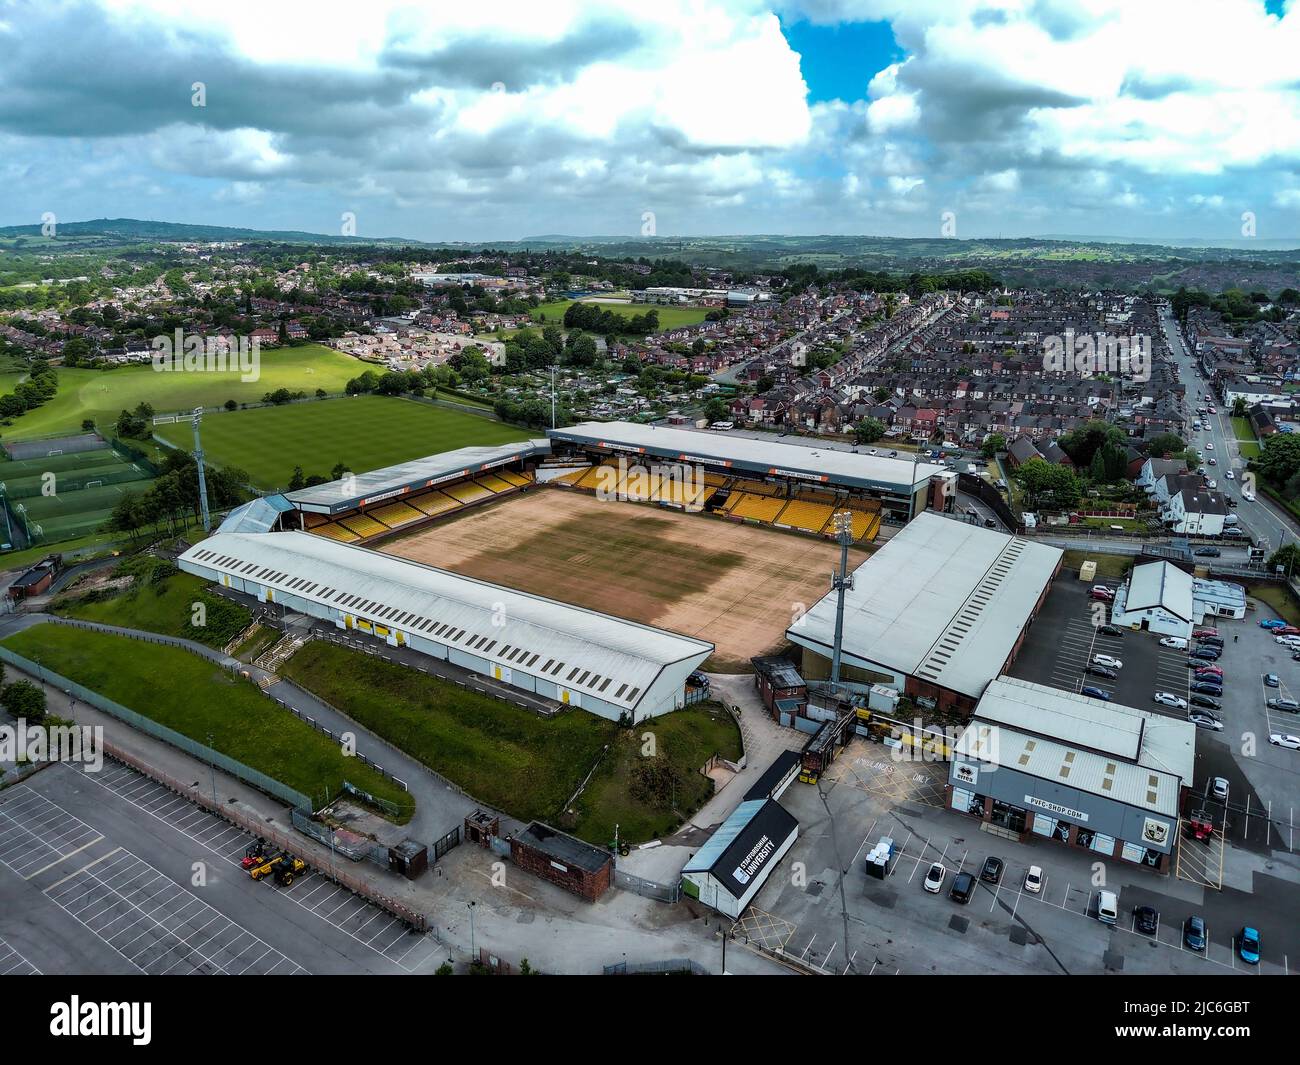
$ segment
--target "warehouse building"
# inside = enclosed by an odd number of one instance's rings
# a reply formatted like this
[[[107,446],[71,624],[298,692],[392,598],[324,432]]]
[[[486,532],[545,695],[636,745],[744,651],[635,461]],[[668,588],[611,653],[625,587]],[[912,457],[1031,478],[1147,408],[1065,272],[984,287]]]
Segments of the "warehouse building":
[[[686,679],[714,651],[711,643],[305,533],[218,533],[187,550],[177,561],[180,569],[262,601],[329,622],[339,629],[374,636],[523,690],[613,720],[629,714],[634,722],[669,712],[684,705]]]
[[[742,802],[687,863],[682,872],[682,892],[731,918],[739,918],[798,836],[798,821],[772,798],[753,798]]]
[[[918,699],[923,706],[972,711],[990,681],[1010,667],[1047,595],[1064,553],[1059,549],[927,512],[920,515],[852,573],[853,585],[846,595],[840,680],[852,689],[864,693],[879,684]],[[836,595],[832,591],[787,629],[788,640],[803,648],[801,676],[810,681],[829,678],[835,627]]]
[[[1165,870],[1174,848],[1184,791],[1193,784],[1196,726],[1186,721],[1008,677],[999,677],[988,685],[971,721],[957,740],[950,765],[946,804],[952,809],[981,819],[996,833],[1023,840],[1037,835],[1112,858]]]
[[[1194,622],[1194,577],[1168,562],[1155,562],[1134,566],[1128,579],[1117,589],[1111,612],[1112,624],[1147,630],[1163,635],[1190,638]]]

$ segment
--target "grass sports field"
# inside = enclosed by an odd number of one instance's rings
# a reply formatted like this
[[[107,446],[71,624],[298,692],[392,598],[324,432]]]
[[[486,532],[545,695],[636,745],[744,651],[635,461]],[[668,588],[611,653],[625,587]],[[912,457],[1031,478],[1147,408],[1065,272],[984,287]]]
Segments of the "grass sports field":
[[[110,427],[123,409],[133,409],[141,402],[149,402],[158,413],[169,413],[201,406],[218,406],[231,399],[241,402],[258,402],[266,393],[283,387],[312,394],[319,388],[332,393],[342,392],[347,381],[373,366],[322,346],[316,344],[261,352],[260,377],[256,381],[242,382],[238,372],[157,372],[150,365],[129,366],[107,371],[58,368],[59,391],[50,402],[17,418],[5,434],[7,439],[78,430],[83,419],[92,418],[103,429]]]
[[[207,415],[202,422],[202,439],[206,459],[217,466],[233,466],[247,471],[258,487],[283,488],[290,480],[295,465],[302,467],[305,474],[327,476],[338,461],[359,473],[463,446],[499,444],[530,438],[527,431],[486,418],[400,398],[363,396]],[[155,426],[155,435],[189,451],[193,445],[190,422]]]
[[[707,307],[628,303],[605,303],[587,300],[596,306],[627,318],[653,310],[657,311],[661,331],[702,322],[711,308]],[[539,304],[536,311],[547,324],[562,324],[565,312],[575,300],[558,300]]]
[[[838,547],[830,542],[642,504],[600,501],[588,495],[557,488],[540,488],[383,544],[379,550],[478,578],[714,642],[717,648],[705,668],[731,673],[748,667],[749,657],[776,651],[792,618],[826,592],[828,574],[838,563]],[[851,566],[869,556],[859,548],[850,549]]]
[[[107,449],[0,463],[0,477],[12,509],[25,511],[29,524],[41,526],[44,542],[53,543],[94,532],[101,526],[124,493],[143,491],[151,477],[148,472]],[[45,494],[45,484],[53,486],[53,494]]]

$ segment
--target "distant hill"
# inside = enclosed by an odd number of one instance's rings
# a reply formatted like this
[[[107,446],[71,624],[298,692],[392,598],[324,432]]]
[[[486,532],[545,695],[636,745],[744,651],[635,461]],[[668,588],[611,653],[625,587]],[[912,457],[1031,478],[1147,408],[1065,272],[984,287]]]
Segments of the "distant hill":
[[[60,222],[57,227],[57,234],[67,236],[102,236],[137,241],[227,241],[246,240],[317,244],[365,244],[388,243],[419,244],[423,242],[393,238],[347,237],[301,231],[269,231],[245,228],[177,223],[160,221],[119,218],[115,219],[96,219],[78,222]],[[41,224],[0,227],[0,237],[41,236]]]

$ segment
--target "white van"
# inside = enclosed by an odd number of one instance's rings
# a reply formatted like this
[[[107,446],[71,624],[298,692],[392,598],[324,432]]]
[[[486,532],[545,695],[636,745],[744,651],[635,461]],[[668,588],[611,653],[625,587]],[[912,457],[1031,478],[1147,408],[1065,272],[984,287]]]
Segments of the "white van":
[[[1118,898],[1116,893],[1109,891],[1103,890],[1099,892],[1097,914],[1098,920],[1109,925],[1116,925],[1118,916]]]

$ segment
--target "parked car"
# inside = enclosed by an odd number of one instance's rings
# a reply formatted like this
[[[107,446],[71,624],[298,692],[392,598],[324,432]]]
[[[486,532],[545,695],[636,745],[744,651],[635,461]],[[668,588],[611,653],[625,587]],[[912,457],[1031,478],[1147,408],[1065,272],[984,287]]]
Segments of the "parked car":
[[[1194,671],[1194,677],[1219,678],[1217,682],[1221,684],[1224,673],[1223,668],[1215,664],[1204,664],[1196,667]]]
[[[1241,959],[1249,964],[1258,964],[1260,959],[1260,936],[1258,930],[1250,926],[1244,926],[1237,937],[1238,954]]]
[[[1222,685],[1211,683],[1208,681],[1199,681],[1191,685],[1191,692],[1212,696],[1218,698],[1222,697],[1223,691]]]
[[[1221,776],[1217,776],[1212,779],[1210,786],[1211,793],[1216,799],[1226,802],[1228,798],[1230,789],[1229,782]]]
[[[1283,620],[1279,619],[1272,619],[1266,618],[1260,620],[1258,623],[1261,628],[1270,629],[1278,629],[1286,627],[1287,623]]]
[[[1221,553],[1220,549],[1210,546],[1206,546],[1194,550],[1193,555],[1205,557],[1220,557]]]
[[[1197,727],[1213,731],[1222,731],[1223,727],[1223,723],[1217,719],[1202,711],[1192,711],[1188,713],[1187,720],[1191,722]]]
[[[1204,919],[1197,915],[1191,915],[1184,921],[1183,936],[1184,945],[1191,950],[1201,952],[1205,951],[1207,940],[1207,931]]]
[[[1275,636],[1287,635],[1296,636],[1300,636],[1300,627],[1288,625],[1278,629],[1274,629],[1273,632]]]
[[[1092,660],[1092,664],[1109,667],[1115,669],[1121,669],[1123,665],[1122,660],[1106,654],[1095,654]]]
[[[1111,697],[1109,692],[1092,685],[1083,685],[1080,690],[1081,694],[1106,701],[1109,701]]]
[[[1192,634],[1194,638],[1199,639],[1210,637],[1217,637],[1220,635],[1217,629],[1211,628],[1200,628],[1195,630]]]
[[[955,877],[949,893],[952,900],[962,904],[968,903],[975,888],[975,879],[973,875],[967,872],[959,872]]]
[[[922,885],[926,891],[932,893],[939,893],[946,876],[946,868],[941,862],[935,862],[930,866]]]
[[[1113,624],[1105,624],[1098,627],[1098,634],[1114,637],[1123,637],[1123,629]]]
[[[1222,709],[1222,704],[1218,701],[1205,695],[1196,694],[1191,696],[1189,700],[1192,706],[1204,708],[1213,711],[1218,711]]]
[[[1157,934],[1160,914],[1154,907],[1142,905],[1134,908],[1134,928],[1140,933],[1153,936]]]
[[[1271,709],[1295,713],[1300,712],[1300,702],[1288,697],[1276,697],[1267,700],[1266,706]]]
[[[688,682],[692,687],[707,689],[710,687],[710,680],[705,674],[699,671],[693,671],[688,678]]]
[[[995,856],[988,856],[984,862],[979,875],[981,880],[993,884],[1000,883],[1004,867],[1002,860]]]
[[[1118,896],[1115,892],[1101,889],[1098,893],[1097,912],[1097,918],[1100,922],[1111,925],[1116,924],[1118,919]]]
[[[1274,688],[1278,688],[1280,684],[1280,681],[1276,673],[1268,673],[1263,676],[1263,681],[1266,686]]]
[[[1041,867],[1032,864],[1028,869],[1025,876],[1023,886],[1026,892],[1037,894],[1041,892],[1043,881],[1043,873]]]
[[[1105,666],[1091,665],[1087,667],[1086,672],[1091,675],[1098,676],[1110,679],[1117,679],[1118,673],[1116,670]]]
[[[1161,639],[1158,643],[1162,646],[1177,649],[1186,649],[1188,646],[1188,641],[1180,637],[1167,636]]]
[[[1091,599],[1109,602],[1113,601],[1115,595],[1114,590],[1108,587],[1099,585],[1092,587],[1089,594]]]
[[[1292,635],[1274,635],[1275,644],[1296,648],[1300,648],[1300,637]]]
[[[1157,703],[1167,706],[1182,710],[1188,709],[1188,704],[1186,700],[1172,693],[1161,691],[1156,691],[1153,696],[1153,700]]]
[[[1221,657],[1222,651],[1220,648],[1210,647],[1198,647],[1189,655],[1189,665],[1196,665],[1205,662],[1212,662],[1216,661]]]
[[[1300,750],[1300,737],[1288,734],[1277,734],[1270,734],[1269,740],[1271,744],[1293,750]]]

